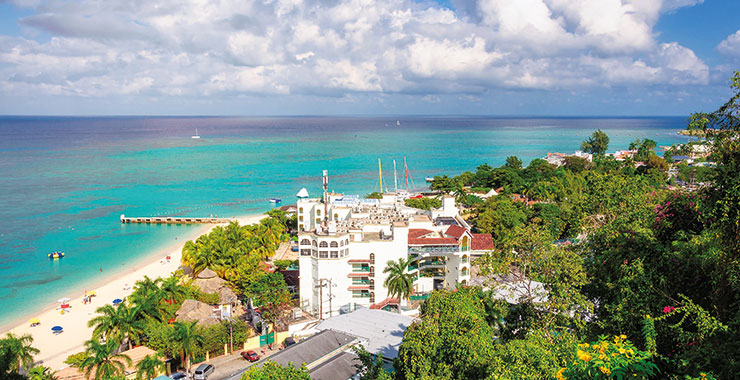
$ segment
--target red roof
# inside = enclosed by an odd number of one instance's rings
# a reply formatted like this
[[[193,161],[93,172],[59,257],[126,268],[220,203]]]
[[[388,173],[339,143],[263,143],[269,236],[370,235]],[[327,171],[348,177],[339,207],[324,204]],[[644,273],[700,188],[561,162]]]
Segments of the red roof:
[[[399,304],[399,299],[397,298],[386,298],[386,299],[378,303],[370,305],[370,309],[381,309],[386,306],[390,304]]]
[[[471,250],[492,250],[494,247],[494,243],[491,234],[472,234],[473,238],[472,239]]]
[[[433,231],[426,229],[409,229],[409,231],[408,235],[409,239],[415,238],[419,238],[422,236],[433,233]]]
[[[452,224],[449,227],[445,233],[447,235],[452,236],[458,239],[467,231],[465,228]]]
[[[459,245],[458,240],[455,238],[409,238],[407,243],[410,245]]]

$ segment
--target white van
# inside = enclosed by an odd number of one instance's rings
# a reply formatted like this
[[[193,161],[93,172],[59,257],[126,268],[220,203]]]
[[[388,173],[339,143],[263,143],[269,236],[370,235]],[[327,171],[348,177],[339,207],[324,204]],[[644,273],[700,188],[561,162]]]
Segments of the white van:
[[[215,368],[213,365],[207,364],[200,364],[196,369],[194,373],[194,380],[206,380],[210,374],[214,372]]]

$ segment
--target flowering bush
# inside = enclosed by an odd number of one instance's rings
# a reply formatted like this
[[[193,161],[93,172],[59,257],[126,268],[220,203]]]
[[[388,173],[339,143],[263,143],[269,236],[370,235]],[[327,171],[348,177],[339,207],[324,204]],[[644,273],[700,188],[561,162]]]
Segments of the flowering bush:
[[[556,375],[556,380],[575,379],[649,379],[659,372],[658,367],[650,360],[652,355],[648,352],[638,350],[623,334],[610,340],[605,336],[600,336],[598,342],[577,344],[575,357],[565,368],[561,368]]]

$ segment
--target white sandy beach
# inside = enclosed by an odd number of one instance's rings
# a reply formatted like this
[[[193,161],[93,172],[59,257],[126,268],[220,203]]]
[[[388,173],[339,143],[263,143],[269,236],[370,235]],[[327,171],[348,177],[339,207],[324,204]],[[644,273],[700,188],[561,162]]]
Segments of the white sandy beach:
[[[152,278],[167,277],[180,266],[181,252],[184,245],[188,240],[193,240],[202,234],[209,232],[215,225],[205,225],[195,231],[179,237],[178,242],[164,250],[159,249],[151,254],[149,262],[138,266],[131,272],[108,279],[107,283],[95,288],[90,288],[86,291],[96,291],[91,303],[83,304],[82,300],[85,289],[81,289],[75,294],[66,296],[73,298],[70,302],[71,312],[60,314],[59,304],[49,305],[34,316],[40,320],[41,324],[33,328],[26,320],[9,331],[17,335],[31,334],[33,338],[33,346],[39,349],[40,353],[35,356],[36,361],[54,370],[65,368],[64,360],[70,355],[84,350],[84,341],[91,339],[92,329],[87,326],[87,321],[95,316],[95,310],[99,307],[111,302],[117,298],[123,298],[129,295],[135,282],[146,276]],[[241,225],[258,223],[266,215],[252,215],[236,218]],[[62,326],[64,331],[56,335],[50,330],[54,326]],[[164,259],[167,255],[171,256],[169,262]],[[8,331],[2,331],[3,336]]]

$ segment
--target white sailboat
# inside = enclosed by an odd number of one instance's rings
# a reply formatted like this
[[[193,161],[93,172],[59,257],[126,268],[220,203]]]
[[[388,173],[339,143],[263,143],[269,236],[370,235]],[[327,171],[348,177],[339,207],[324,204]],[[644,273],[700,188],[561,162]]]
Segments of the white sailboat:
[[[195,130],[195,135],[191,136],[192,139],[200,139],[200,136],[199,136],[197,128]]]

